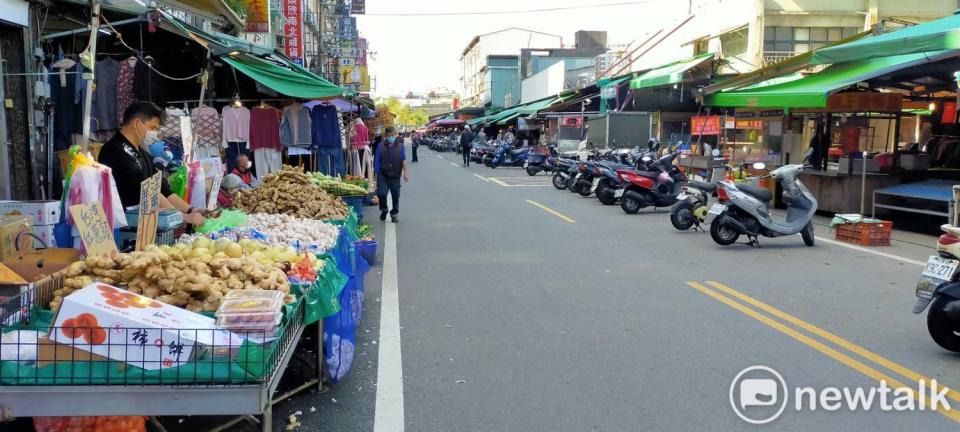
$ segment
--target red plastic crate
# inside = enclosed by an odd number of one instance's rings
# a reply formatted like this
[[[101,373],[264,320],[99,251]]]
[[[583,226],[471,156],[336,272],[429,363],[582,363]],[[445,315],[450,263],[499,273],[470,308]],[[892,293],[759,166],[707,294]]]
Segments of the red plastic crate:
[[[835,225],[835,240],[865,246],[890,246],[892,228],[893,224],[891,221],[882,221],[879,223],[852,223]]]

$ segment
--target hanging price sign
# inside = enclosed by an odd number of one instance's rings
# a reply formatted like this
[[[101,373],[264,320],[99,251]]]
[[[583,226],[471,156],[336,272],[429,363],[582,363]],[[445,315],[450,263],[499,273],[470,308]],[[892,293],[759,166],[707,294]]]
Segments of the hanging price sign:
[[[154,243],[156,238],[158,218],[160,189],[161,189],[161,173],[158,172],[140,183],[140,201],[138,217],[136,251],[142,251],[149,245]]]
[[[79,233],[88,256],[100,256],[113,257],[117,256],[118,252],[111,228],[108,223],[102,206],[97,202],[74,205],[70,208],[71,215]]]

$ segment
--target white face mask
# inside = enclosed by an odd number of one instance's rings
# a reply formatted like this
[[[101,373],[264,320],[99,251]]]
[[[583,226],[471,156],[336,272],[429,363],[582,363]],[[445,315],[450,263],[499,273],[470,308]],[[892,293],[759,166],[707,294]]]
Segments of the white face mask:
[[[248,161],[246,164],[246,168],[249,169],[251,169],[253,164],[252,161]]]
[[[142,140],[141,145],[145,146],[149,146],[155,143],[160,140],[159,135],[159,131],[155,130],[147,129]]]

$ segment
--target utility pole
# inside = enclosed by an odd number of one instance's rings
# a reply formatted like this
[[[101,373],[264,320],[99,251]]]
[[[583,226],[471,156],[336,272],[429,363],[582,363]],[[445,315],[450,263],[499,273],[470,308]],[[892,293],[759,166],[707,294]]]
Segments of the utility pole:
[[[325,25],[323,16],[324,0],[318,0],[318,20],[319,32],[318,30],[319,38],[318,56],[319,66],[319,75],[325,79],[327,79],[325,72],[325,65],[326,61],[324,55],[324,30]]]

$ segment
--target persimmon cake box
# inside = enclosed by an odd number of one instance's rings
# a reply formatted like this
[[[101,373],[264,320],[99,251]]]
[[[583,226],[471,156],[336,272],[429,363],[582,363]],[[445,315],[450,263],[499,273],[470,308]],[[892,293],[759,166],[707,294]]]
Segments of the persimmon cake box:
[[[50,339],[55,342],[145,369],[154,370],[180,366],[210,353],[209,347],[220,348],[237,347],[243,342],[243,338],[216,326],[212,318],[161,302],[104,283],[94,283],[65,297],[50,332]]]

